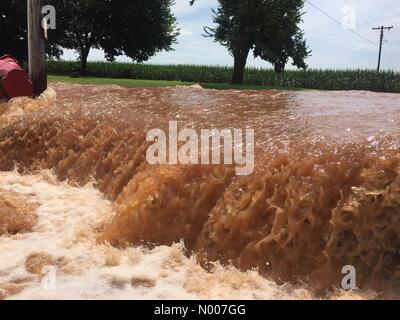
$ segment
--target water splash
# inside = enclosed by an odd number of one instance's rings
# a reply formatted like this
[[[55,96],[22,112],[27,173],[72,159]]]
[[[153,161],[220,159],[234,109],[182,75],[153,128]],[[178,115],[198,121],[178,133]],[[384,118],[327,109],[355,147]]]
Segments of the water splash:
[[[395,110],[400,98],[396,95],[379,95],[370,93],[318,92],[291,93],[263,92],[223,92],[193,88],[151,89],[129,89],[111,86],[103,87],[57,84],[58,101],[29,114],[21,114],[0,131],[0,170],[9,171],[18,163],[21,172],[53,168],[58,179],[74,186],[83,186],[94,181],[94,186],[113,202],[113,214],[91,217],[92,224],[107,216],[98,232],[90,233],[93,244],[97,239],[96,249],[104,246],[114,252],[127,252],[144,243],[153,246],[154,250],[173,250],[182,239],[186,250],[180,249],[181,258],[192,263],[201,272],[223,285],[230,280],[214,277],[217,269],[245,276],[257,274],[252,271],[242,273],[233,267],[221,267],[232,264],[242,270],[257,269],[259,273],[279,284],[292,283],[276,291],[270,288],[267,295],[258,296],[257,288],[251,287],[254,297],[278,298],[295,285],[305,284],[312,292],[322,293],[328,288],[332,298],[340,280],[342,266],[349,264],[356,266],[359,286],[365,294],[371,289],[398,292],[398,219],[399,213],[398,176],[399,170],[398,139],[400,120]],[[152,167],[145,162],[145,134],[148,129],[165,127],[172,119],[194,128],[256,128],[256,171],[251,177],[236,177],[230,166],[180,166]],[[39,254],[30,259],[35,265],[52,262],[60,269],[58,258]],[[154,287],[158,280],[153,277],[138,278],[130,282],[141,287]],[[217,261],[218,268],[209,274],[196,263],[193,253],[197,254],[202,266],[211,270]],[[121,261],[116,254],[107,260],[109,267]],[[114,282],[120,287],[126,287],[126,282]],[[105,241],[119,248],[106,247]],[[59,233],[66,227],[60,222]],[[201,292],[204,282],[196,286]],[[182,284],[186,293],[192,291]]]

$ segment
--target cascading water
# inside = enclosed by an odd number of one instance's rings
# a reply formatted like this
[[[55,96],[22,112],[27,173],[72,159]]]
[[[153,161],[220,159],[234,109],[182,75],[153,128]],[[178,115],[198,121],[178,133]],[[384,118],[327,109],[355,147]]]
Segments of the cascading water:
[[[163,298],[291,298],[311,298],[324,292],[329,298],[346,297],[379,297],[372,292],[385,292],[387,296],[397,296],[399,287],[400,203],[399,152],[400,118],[396,110],[400,102],[399,95],[362,92],[335,92],[217,91],[191,87],[132,89],[113,86],[83,86],[68,84],[56,84],[53,91],[38,100],[19,99],[0,106],[0,189],[0,211],[12,199],[16,220],[10,222],[10,215],[0,213],[0,297],[77,297],[134,298],[145,293],[144,297]],[[167,129],[169,121],[177,121],[181,128],[206,129],[242,128],[255,130],[255,170],[250,176],[237,176],[231,165],[150,165],[146,160],[146,133],[153,128]],[[340,291],[342,268],[347,265],[354,266],[357,272],[357,285],[361,290],[349,295]],[[53,266],[57,272],[57,291],[43,291],[40,286],[45,266]]]

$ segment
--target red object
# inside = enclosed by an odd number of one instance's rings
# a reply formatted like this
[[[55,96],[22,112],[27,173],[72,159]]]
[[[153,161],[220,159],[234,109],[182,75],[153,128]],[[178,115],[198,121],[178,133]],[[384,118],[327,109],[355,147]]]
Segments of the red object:
[[[29,78],[27,74],[16,59],[9,55],[5,55],[0,58],[0,97],[10,99],[17,97],[24,96],[33,96],[33,83]]]

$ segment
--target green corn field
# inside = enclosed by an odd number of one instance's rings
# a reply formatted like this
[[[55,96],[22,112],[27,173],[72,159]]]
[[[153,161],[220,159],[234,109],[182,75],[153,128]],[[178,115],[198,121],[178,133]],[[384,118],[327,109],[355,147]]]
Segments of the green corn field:
[[[243,84],[251,85],[328,90],[364,90],[382,92],[400,93],[400,72],[384,71],[379,73],[374,70],[322,70],[310,69],[305,71],[301,70],[289,70],[279,74],[270,69],[254,68],[246,68]],[[119,78],[149,80],[166,80],[199,83],[227,83],[231,80],[232,67],[189,65],[158,65],[112,62],[89,62],[87,66],[87,76],[96,77]],[[69,75],[71,71],[79,69],[79,62],[65,61],[47,61],[47,70],[49,74]]]

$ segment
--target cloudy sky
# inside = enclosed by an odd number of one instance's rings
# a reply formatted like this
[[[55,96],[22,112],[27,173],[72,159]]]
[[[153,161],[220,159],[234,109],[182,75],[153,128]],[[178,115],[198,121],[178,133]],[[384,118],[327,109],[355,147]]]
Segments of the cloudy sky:
[[[372,26],[377,27],[383,24],[389,26],[393,25],[395,28],[389,32],[385,33],[384,52],[382,59],[382,68],[400,70],[400,0],[310,0],[304,7],[304,21],[302,25],[309,46],[312,51],[312,56],[306,61],[311,68],[376,68],[378,54],[379,32],[372,30]],[[167,64],[199,64],[232,65],[233,60],[224,47],[202,36],[204,26],[213,26],[211,8],[217,8],[218,4],[217,0],[198,0],[192,8],[188,4],[189,0],[176,0],[173,9],[177,19],[181,33],[173,52],[161,52],[151,59],[148,63]],[[267,62],[251,57],[248,62],[249,66],[270,67]],[[89,58],[91,60],[104,60],[104,56],[101,51],[93,50]],[[64,56],[65,59],[71,59],[77,56],[71,51],[67,51]],[[313,7],[310,2],[331,16],[335,21]],[[348,28],[355,26],[354,33],[343,27],[343,23]],[[118,61],[130,61],[125,57],[119,57]],[[352,19],[352,12],[353,8],[355,13],[355,20]]]

